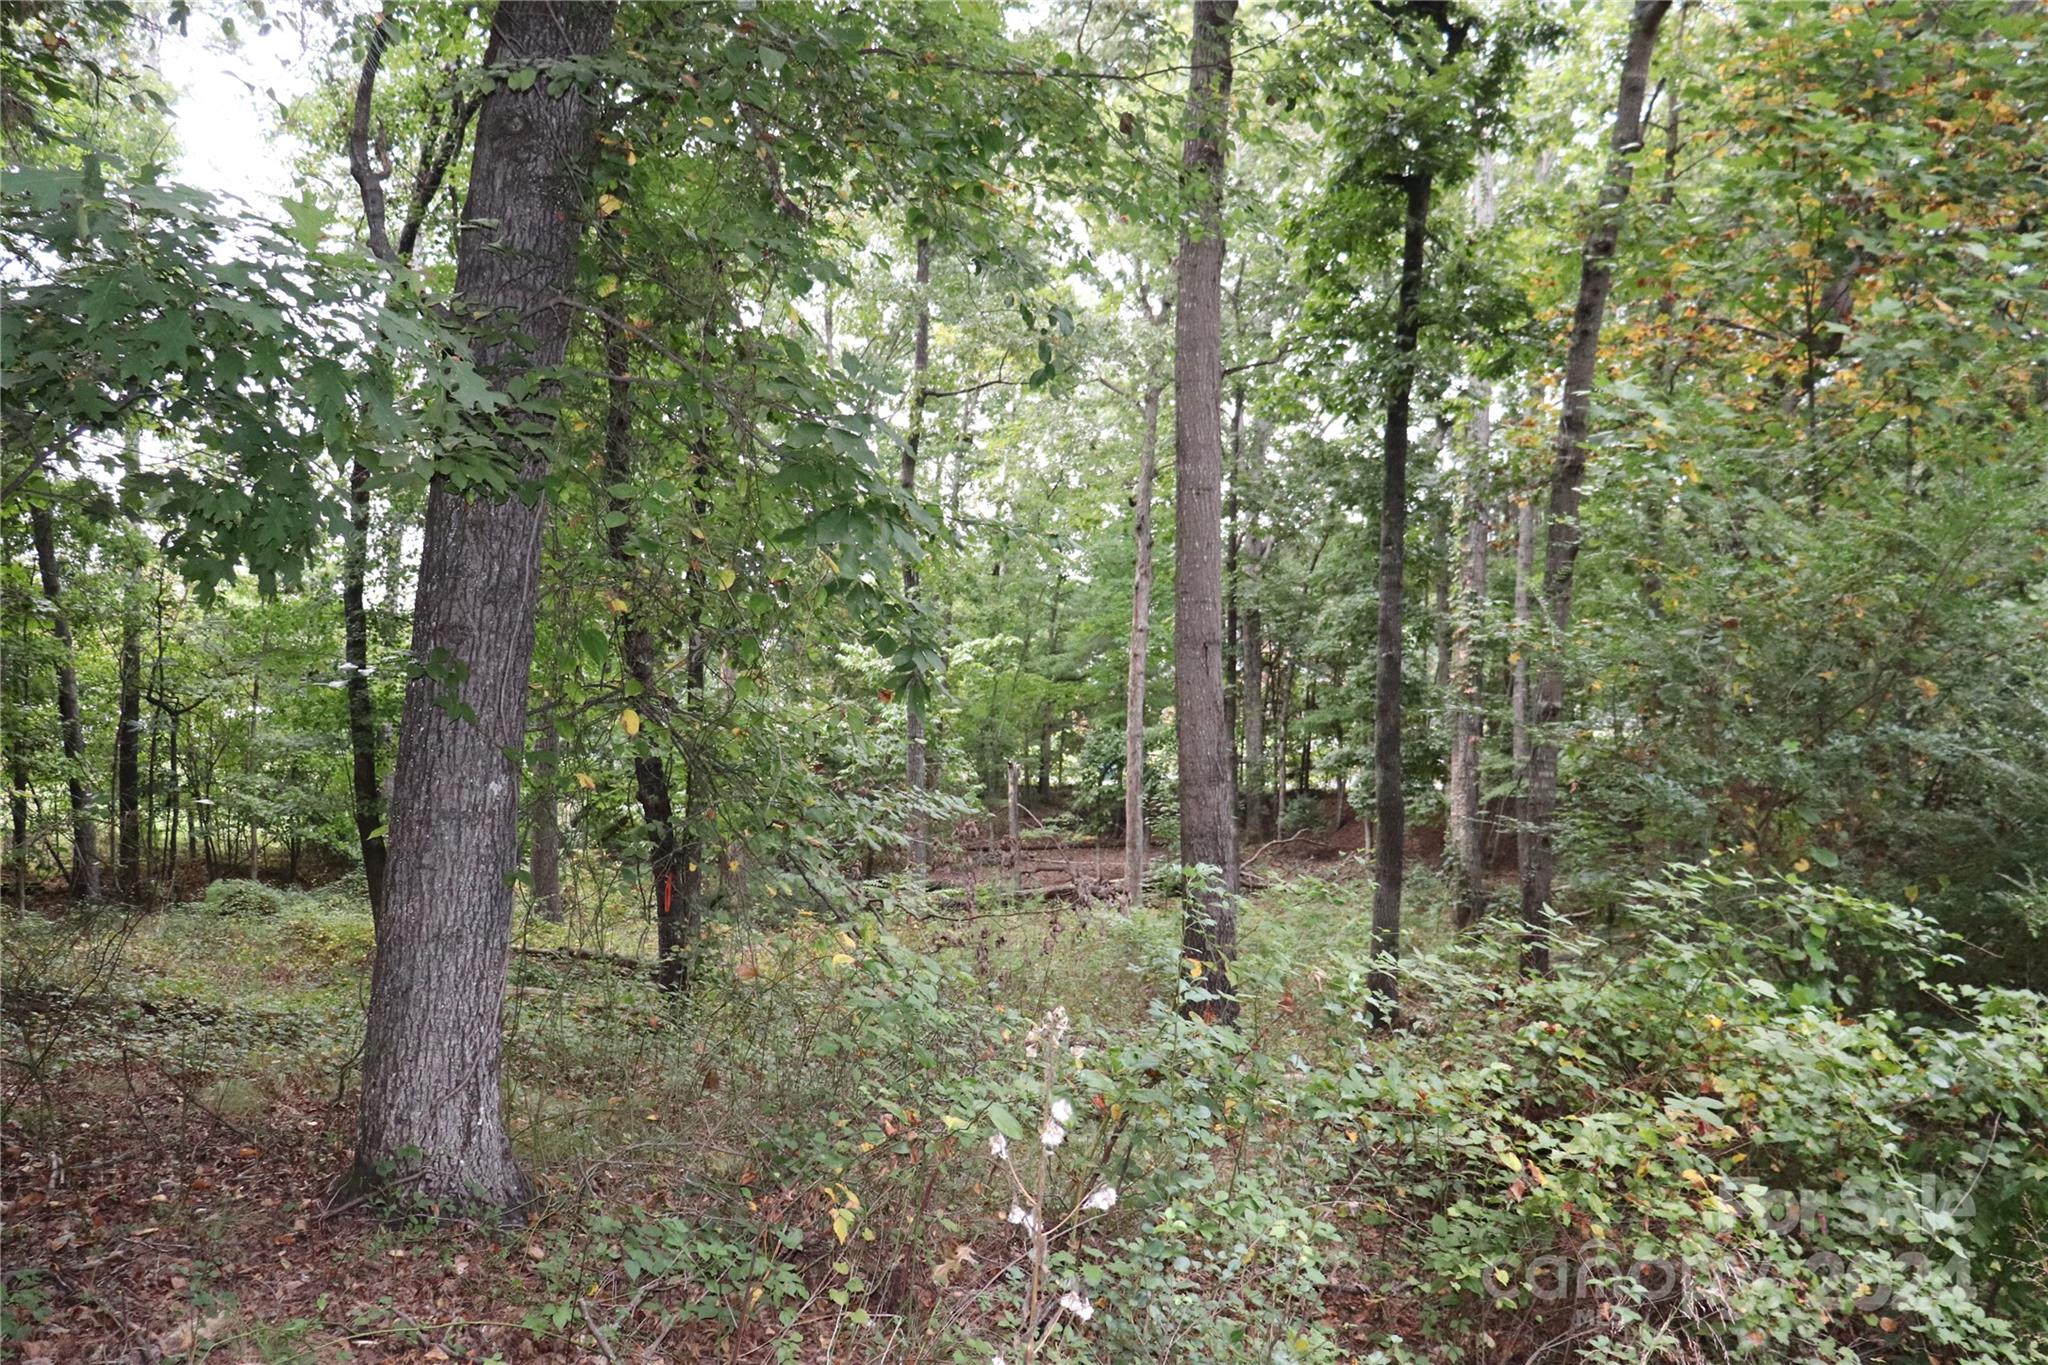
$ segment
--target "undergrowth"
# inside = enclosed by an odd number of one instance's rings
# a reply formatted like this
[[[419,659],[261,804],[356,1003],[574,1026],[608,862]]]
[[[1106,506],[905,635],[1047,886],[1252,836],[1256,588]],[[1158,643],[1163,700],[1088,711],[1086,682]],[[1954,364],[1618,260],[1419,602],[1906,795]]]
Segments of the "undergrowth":
[[[631,922],[528,927],[508,998],[508,1106],[517,1142],[550,1194],[497,1311],[530,1333],[611,1354],[728,1345],[785,1359],[1395,1361],[1801,1359],[2026,1361],[2047,1329],[2048,1010],[2035,994],[1936,985],[1948,942],[1916,912],[1799,880],[1726,875],[1707,864],[1636,885],[1610,924],[1560,928],[1554,979],[1519,981],[1508,935],[1438,936],[1404,961],[1401,1027],[1371,1029],[1363,916],[1356,887],[1293,877],[1246,907],[1242,1031],[1186,1023],[1175,1010],[1176,908],[1119,911],[887,889],[841,917],[801,907],[715,931],[717,969],[681,1008],[614,961],[553,951],[593,941],[616,953]],[[112,923],[10,922],[10,1130],[77,1121],[139,1065],[235,1122],[259,1123],[267,1099],[309,1091],[348,1095],[372,934],[351,889],[296,894],[237,884],[156,917]],[[40,1283],[14,1279],[0,1333],[28,1333],[46,1306]],[[427,1220],[397,1239],[460,1236]]]

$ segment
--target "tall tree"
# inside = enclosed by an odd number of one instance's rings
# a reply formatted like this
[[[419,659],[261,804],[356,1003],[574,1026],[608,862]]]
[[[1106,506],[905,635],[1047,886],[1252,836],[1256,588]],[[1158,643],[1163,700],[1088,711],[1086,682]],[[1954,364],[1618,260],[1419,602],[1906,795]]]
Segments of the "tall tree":
[[[1268,772],[1264,730],[1266,703],[1262,609],[1257,597],[1257,584],[1265,561],[1275,542],[1259,534],[1258,494],[1270,428],[1264,421],[1255,422],[1248,459],[1242,469],[1240,481],[1249,494],[1244,499],[1249,523],[1240,554],[1242,592],[1251,599],[1240,604],[1240,638],[1244,769],[1243,812],[1244,835],[1248,839],[1270,840],[1275,834],[1272,804],[1267,801],[1266,785]]]
[[[141,895],[143,878],[140,806],[139,741],[142,728],[141,713],[142,672],[140,583],[131,580],[124,588],[118,667],[118,717],[114,753],[114,786],[116,817],[115,863],[118,887],[122,896],[133,901]]]
[[[101,895],[101,870],[91,788],[86,779],[86,756],[76,671],[76,654],[71,621],[64,598],[62,573],[57,556],[54,521],[49,502],[39,500],[30,507],[31,531],[42,587],[51,612],[52,628],[58,643],[56,671],[57,696],[68,794],[72,818],[72,862],[69,887],[73,899],[95,900]]]
[[[900,465],[900,483],[907,497],[916,499],[918,467],[928,399],[926,383],[930,362],[930,293],[932,246],[929,234],[919,235],[915,247],[916,311],[914,329],[909,425]],[[929,823],[922,809],[927,789],[927,748],[924,704],[916,689],[906,689],[906,782],[914,809],[909,830],[908,858],[913,868],[923,870],[929,863],[930,850]],[[915,595],[919,581],[916,564],[907,559],[902,572],[906,597]]]
[[[400,1179],[418,1196],[468,1205],[517,1206],[531,1196],[502,1120],[501,1017],[518,851],[519,773],[534,629],[550,420],[515,404],[501,416],[495,439],[521,487],[509,493],[455,483],[450,472],[437,473],[430,490],[414,617],[413,653],[420,672],[407,687],[391,801],[391,852],[367,1024],[355,1179],[368,1187]],[[482,102],[457,255],[457,305],[475,328],[475,367],[501,391],[529,392],[565,355],[572,315],[567,301],[584,215],[591,126],[587,95],[576,83],[516,76],[599,54],[610,44],[614,6],[561,0],[502,0],[493,18],[485,67],[503,73]]]
[[[609,313],[605,316],[603,353],[607,391],[603,456],[608,494],[606,550],[621,576],[621,653],[626,675],[633,685],[639,705],[659,709],[664,719],[674,710],[662,682],[659,643],[648,624],[642,582],[636,581],[634,542],[638,529],[630,494],[634,481],[632,348],[624,324]],[[667,990],[681,990],[688,982],[688,952],[694,935],[694,899],[682,894],[681,874],[686,864],[678,839],[673,788],[667,764],[648,736],[635,751],[633,765],[635,789],[649,843],[649,863],[657,937],[657,981]],[[642,723],[637,709],[629,710],[629,737],[639,740]]]
[[[1451,874],[1454,922],[1461,928],[1477,923],[1485,904],[1485,852],[1480,812],[1484,708],[1482,702],[1482,662],[1473,637],[1484,612],[1489,552],[1488,483],[1491,454],[1493,385],[1484,379],[1474,385],[1465,499],[1466,542],[1458,573],[1457,614],[1452,622],[1447,701],[1452,719],[1447,778],[1447,855]],[[1482,235],[1493,226],[1496,214],[1495,178],[1491,157],[1482,158],[1474,195],[1474,225]]]
[[[1148,852],[1144,805],[1146,758],[1146,703],[1152,589],[1154,580],[1152,507],[1157,464],[1157,444],[1162,386],[1155,383],[1147,385],[1142,398],[1139,471],[1133,503],[1134,566],[1130,631],[1127,644],[1124,779],[1125,905],[1135,910],[1142,902]]]
[[[1233,1022],[1239,1009],[1228,968],[1235,954],[1238,859],[1232,784],[1232,737],[1226,725],[1223,687],[1221,347],[1224,183],[1236,0],[1195,0],[1182,170],[1185,193],[1175,308],[1175,454],[1176,496],[1175,666],[1182,865],[1212,868],[1214,881],[1203,881],[1187,898],[1183,930],[1184,969],[1197,976],[1195,993],[1209,996],[1194,1011],[1215,1022]]]
[[[378,739],[369,660],[369,621],[366,604],[369,541],[372,523],[371,470],[359,453],[349,464],[349,526],[343,554],[344,682],[347,709],[354,819],[373,919],[382,914],[389,843],[384,833],[384,800],[377,773]],[[390,265],[410,265],[424,219],[461,147],[477,105],[473,95],[456,95],[445,110],[438,106],[433,112],[396,244],[389,235],[384,174],[371,159],[372,115],[378,73],[394,35],[390,15],[380,12],[366,21],[365,55],[356,86],[349,130],[350,169],[362,199],[368,244],[374,256]]]
[[[1378,1007],[1391,1016],[1398,986],[1392,962],[1399,952],[1405,863],[1405,797],[1403,789],[1402,708],[1408,472],[1413,389],[1419,358],[1428,221],[1437,175],[1435,160],[1423,154],[1402,168],[1396,176],[1402,202],[1402,244],[1382,448],[1374,722],[1374,763],[1377,854],[1372,919],[1372,946],[1376,964],[1368,982]],[[1449,4],[1415,6],[1429,17],[1442,44],[1436,71],[1455,63],[1470,33],[1470,21],[1454,17]]]
[[[1621,224],[1621,210],[1629,194],[1634,155],[1642,146],[1642,115],[1650,65],[1660,27],[1671,0],[1637,0],[1631,16],[1612,137],[1612,154],[1597,214],[1586,239],[1564,375],[1564,391],[1549,487],[1541,602],[1550,634],[1534,684],[1528,788],[1518,848],[1524,971],[1546,975],[1550,967],[1549,916],[1555,868],[1555,827],[1559,747],[1554,727],[1563,710],[1565,679],[1561,648],[1570,623],[1574,570],[1580,546],[1580,501],[1597,358]]]

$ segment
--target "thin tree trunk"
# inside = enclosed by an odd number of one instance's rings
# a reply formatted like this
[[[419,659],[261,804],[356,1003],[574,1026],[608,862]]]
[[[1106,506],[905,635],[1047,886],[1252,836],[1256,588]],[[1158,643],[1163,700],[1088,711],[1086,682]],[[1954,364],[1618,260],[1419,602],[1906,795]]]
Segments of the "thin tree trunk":
[[[1562,647],[1570,623],[1574,570],[1580,543],[1580,499],[1600,335],[1612,282],[1612,266],[1620,230],[1621,209],[1629,193],[1633,155],[1642,146],[1641,113],[1658,29],[1671,0],[1637,0],[1632,15],[1613,131],[1613,152],[1598,216],[1586,242],[1564,378],[1564,392],[1550,486],[1542,597],[1549,633],[1535,685],[1527,804],[1519,846],[1524,972],[1546,975],[1550,968],[1550,913],[1555,866],[1555,823],[1559,749],[1555,726],[1562,712],[1565,682]]]
[[[384,821],[383,800],[376,768],[376,729],[368,656],[368,623],[365,594],[371,514],[368,468],[359,460],[351,461],[350,482],[351,529],[344,548],[343,599],[346,674],[345,683],[354,819],[373,921],[382,916],[387,857],[386,837],[380,831]]]
[[[124,603],[119,659],[118,718],[114,762],[115,805],[117,814],[115,861],[120,894],[131,902],[139,899],[142,893],[143,869],[140,811],[140,783],[139,760],[141,722],[141,604],[132,586]]]
[[[1228,490],[1224,508],[1224,615],[1223,642],[1224,726],[1231,745],[1230,770],[1234,806],[1232,819],[1243,822],[1242,799],[1239,785],[1243,770],[1243,756],[1239,743],[1242,691],[1239,653],[1240,641],[1241,461],[1245,391],[1242,382],[1234,385],[1227,460]],[[1241,267],[1238,284],[1243,284]]]
[[[1371,944],[1375,961],[1368,984],[1379,1020],[1390,1022],[1396,1009],[1398,981],[1394,965],[1399,953],[1405,860],[1405,800],[1402,785],[1402,724],[1403,620],[1411,399],[1420,328],[1426,233],[1433,178],[1426,173],[1404,176],[1405,204],[1403,246],[1396,318],[1395,355],[1383,442],[1383,478],[1380,521],[1374,734],[1374,757],[1377,854]]]
[[[101,895],[101,875],[92,794],[86,779],[85,749],[76,676],[74,643],[69,615],[64,605],[62,578],[56,553],[54,525],[48,503],[36,502],[30,508],[31,530],[42,586],[52,612],[52,628],[59,645],[56,678],[62,742],[67,771],[67,788],[72,816],[72,862],[69,891],[74,900],[95,900]]]
[[[1222,609],[1221,275],[1224,250],[1222,203],[1232,68],[1231,35],[1237,0],[1195,0],[1182,177],[1194,194],[1180,237],[1175,325],[1176,551],[1175,616],[1176,693],[1182,865],[1213,869],[1186,899],[1181,954],[1193,979],[1186,1011],[1213,1022],[1234,1023],[1239,1008],[1229,969],[1236,950],[1237,847],[1231,774],[1232,738],[1224,724]]]
[[[1475,384],[1466,498],[1466,543],[1461,568],[1449,674],[1451,737],[1448,769],[1448,856],[1455,925],[1466,929],[1476,923],[1484,911],[1486,858],[1481,799],[1484,732],[1483,661],[1473,635],[1484,620],[1489,550],[1488,485],[1490,477],[1492,384],[1483,380]],[[1496,216],[1496,180],[1492,157],[1481,157],[1474,195],[1474,226],[1482,235],[1493,228]]]
[[[529,801],[530,855],[529,871],[534,910],[547,922],[560,924],[565,917],[560,865],[561,834],[558,787],[559,738],[552,719],[543,722],[536,743],[536,788]]]
[[[1126,906],[1135,910],[1142,902],[1148,850],[1144,808],[1146,704],[1151,596],[1154,578],[1152,508],[1157,459],[1157,440],[1162,387],[1156,383],[1146,389],[1143,400],[1139,474],[1134,504],[1133,531],[1135,551],[1132,616],[1127,655],[1126,737],[1124,779],[1125,870],[1124,897]]]
[[[657,980],[666,990],[686,989],[695,931],[692,902],[682,894],[681,875],[684,866],[676,828],[674,794],[667,764],[655,748],[656,737],[651,733],[638,741],[633,762],[636,795],[650,844],[649,863],[657,941]],[[662,685],[660,651],[641,608],[647,585],[637,580],[634,539],[639,532],[633,497],[614,491],[608,493],[607,553],[620,574],[619,588],[628,607],[620,616],[622,663],[637,692],[638,704],[665,717],[674,711]],[[633,481],[631,347],[624,326],[607,318],[603,323],[607,397],[603,458],[608,489],[630,488]]]
[[[1240,669],[1242,699],[1244,774],[1242,792],[1244,837],[1251,840],[1270,840],[1274,835],[1271,817],[1272,808],[1266,798],[1265,721],[1266,699],[1263,659],[1263,621],[1257,586],[1273,541],[1261,536],[1257,501],[1269,432],[1267,424],[1255,421],[1248,459],[1241,467],[1240,480],[1246,490],[1248,524],[1240,555],[1242,593],[1248,600],[1239,605]]]
[[[30,770],[28,760],[27,716],[30,694],[27,670],[16,666],[8,670],[5,684],[8,707],[8,722],[5,728],[9,751],[10,871],[17,908],[25,907],[28,866]],[[15,620],[17,627],[17,647],[26,654],[27,603],[23,600]]]
[[[932,248],[929,236],[921,236],[916,242],[916,276],[917,298],[908,432],[900,468],[900,483],[907,496],[916,497],[918,465],[927,401],[925,380],[929,366],[931,324],[928,287],[930,282]],[[913,689],[906,689],[906,785],[916,806],[908,833],[908,859],[912,869],[924,870],[930,862],[930,827],[922,808],[927,788],[926,722],[922,703]],[[920,581],[916,565],[907,561],[902,572],[906,597],[914,597]]]
[[[1466,500],[1467,524],[1451,650],[1449,699],[1452,720],[1448,775],[1448,855],[1455,925],[1465,929],[1476,923],[1483,912],[1485,897],[1485,853],[1480,807],[1484,709],[1481,703],[1480,655],[1472,638],[1484,614],[1488,560],[1487,471],[1491,443],[1490,384],[1475,385],[1475,413],[1471,424],[1473,448]]]
[[[430,489],[414,619],[413,653],[424,669],[407,687],[390,807],[392,836],[365,1041],[355,1180],[371,1188],[402,1181],[409,1195],[459,1208],[522,1206],[532,1189],[514,1159],[501,1108],[502,1007],[513,905],[510,873],[518,866],[519,753],[524,741],[544,503],[539,497],[470,495],[440,474]],[[458,251],[456,292],[466,315],[501,318],[474,342],[474,364],[497,387],[555,366],[564,358],[573,314],[566,305],[586,203],[590,122],[585,94],[573,85],[557,96],[543,79],[522,91],[498,84],[483,98]],[[569,61],[601,52],[611,40],[613,5],[546,0],[497,6],[483,67]],[[526,485],[537,484],[547,469],[546,418],[514,410],[500,438]]]
[[[1533,613],[1534,552],[1537,533],[1537,515],[1533,496],[1518,500],[1512,641],[1510,656],[1511,736],[1513,770],[1517,789],[1516,815],[1518,824],[1527,822],[1527,791],[1532,743],[1529,728],[1530,709],[1530,629]]]
[[[1440,693],[1446,691],[1450,685],[1453,626],[1451,611],[1451,583],[1456,574],[1450,550],[1449,524],[1453,514],[1447,505],[1431,527],[1430,570],[1435,580],[1433,589],[1434,649],[1433,686]],[[1440,449],[1443,443],[1441,436],[1435,445]]]

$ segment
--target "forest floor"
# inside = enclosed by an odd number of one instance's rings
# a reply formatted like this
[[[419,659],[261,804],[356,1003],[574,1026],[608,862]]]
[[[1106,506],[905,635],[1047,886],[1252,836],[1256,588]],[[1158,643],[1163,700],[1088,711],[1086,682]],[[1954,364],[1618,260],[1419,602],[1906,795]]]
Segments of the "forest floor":
[[[839,1048],[828,1031],[794,1033],[757,1057],[728,1056],[758,1005],[737,990],[673,1016],[632,975],[535,954],[516,963],[508,1013],[508,1110],[523,1157],[544,1192],[533,1222],[476,1231],[416,1209],[394,1220],[330,1198],[353,1142],[353,1090],[372,941],[367,915],[339,888],[280,894],[284,908],[248,913],[202,901],[140,916],[111,910],[85,923],[54,902],[9,925],[6,1084],[0,1092],[0,1220],[5,1220],[0,1349],[29,1361],[461,1360],[638,1361],[925,1358],[908,1344],[853,1347],[834,1265],[898,1331],[919,1317],[971,1329],[972,1304],[930,1287],[931,1266],[894,1263],[875,1249],[850,1272],[827,1235],[774,1262],[791,1268],[776,1319],[750,1311],[773,1272],[754,1257],[769,1216],[734,1226],[735,1210],[782,1209],[816,1224],[817,1181],[770,1184],[752,1171],[807,1106],[804,1071]],[[1173,960],[1171,914],[1121,915],[1112,896],[1122,850],[1041,835],[1014,860],[957,852],[935,869],[935,882],[973,893],[905,932],[925,952],[956,957],[1006,1007],[1028,1017],[1057,1003],[1139,1024],[1156,985],[1132,994],[1132,958]],[[1274,844],[1251,871],[1274,884],[1320,875],[1331,907],[1354,904],[1363,865],[1339,839],[1316,834]],[[720,1233],[687,1249],[705,1265],[696,1282],[622,1275],[620,1226],[673,1227],[676,1218]],[[1316,1314],[1342,1342],[1399,1326],[1397,1305],[1335,1285]],[[958,1256],[1002,1256],[1000,1222],[959,1233]],[[623,911],[591,941],[610,951],[633,940],[635,915]],[[742,986],[767,945],[730,946]]]

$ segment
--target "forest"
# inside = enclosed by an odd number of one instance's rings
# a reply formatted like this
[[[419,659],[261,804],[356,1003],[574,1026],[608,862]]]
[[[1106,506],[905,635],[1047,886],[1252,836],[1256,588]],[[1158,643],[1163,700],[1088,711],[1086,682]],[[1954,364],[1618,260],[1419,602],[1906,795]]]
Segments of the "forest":
[[[0,14],[0,738],[8,794],[0,949],[0,1357],[27,1361],[1176,1362],[1434,1364],[2048,1361],[2048,7],[2039,0],[1256,0],[4,0]]]

